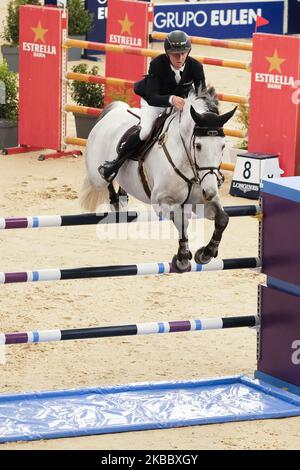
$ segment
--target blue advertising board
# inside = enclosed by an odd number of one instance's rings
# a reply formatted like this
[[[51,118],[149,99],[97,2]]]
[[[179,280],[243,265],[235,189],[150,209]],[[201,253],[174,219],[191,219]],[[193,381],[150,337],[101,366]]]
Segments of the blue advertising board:
[[[244,1],[242,0],[238,2],[206,2],[188,3],[188,2],[172,4],[158,4],[154,5],[154,30],[162,32],[168,32],[174,29],[181,29],[190,35],[200,36],[223,39],[228,38],[251,38],[254,32],[257,15],[269,20],[269,24],[260,27],[257,31],[262,32],[278,34],[283,34],[284,30],[284,0],[276,0]],[[87,36],[87,41],[105,42],[106,36],[107,0],[86,0],[86,7],[90,12],[94,13],[94,26],[91,32]],[[294,0],[298,5],[300,1]]]
[[[94,22],[93,29],[89,32],[88,32],[86,37],[87,41],[105,43],[106,41],[106,29],[107,7],[107,0],[85,0],[85,4],[86,8],[90,13],[94,14]],[[89,53],[101,54],[103,52],[90,50],[85,52]]]
[[[263,1],[218,2],[211,2],[172,4],[156,4],[154,10],[154,30],[160,32],[169,32],[175,29],[183,30],[188,34],[192,36],[200,36],[223,39],[228,38],[251,38],[255,30],[255,26],[257,15],[269,20],[269,24],[263,26],[258,29],[259,32],[282,34],[284,25],[284,0],[265,0]]]
[[[288,34],[295,34],[300,33],[300,0],[288,0]]]

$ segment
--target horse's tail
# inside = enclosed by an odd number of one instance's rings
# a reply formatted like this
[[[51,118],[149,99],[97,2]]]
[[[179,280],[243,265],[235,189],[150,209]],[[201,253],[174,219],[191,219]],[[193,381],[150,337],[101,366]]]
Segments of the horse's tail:
[[[87,175],[84,180],[80,193],[79,198],[80,204],[85,211],[94,212],[100,204],[105,204],[109,203],[109,192],[107,188],[108,184],[103,178],[101,178],[97,171],[93,169],[93,164],[89,170],[89,165],[87,165]],[[118,101],[114,101],[105,107],[99,117],[97,121],[98,122],[104,118],[110,111],[117,107],[129,108],[128,104],[124,102]],[[90,138],[89,136],[87,148],[87,153],[89,150],[89,142]],[[86,164],[88,160],[88,154],[86,157]],[[96,175],[92,173],[96,171]]]
[[[93,185],[90,180],[88,176],[86,176],[83,183],[80,193],[79,199],[80,201],[80,206],[87,211],[92,212],[96,211],[96,208],[101,204],[105,204],[109,202],[109,195],[106,184],[103,188],[98,188]]]

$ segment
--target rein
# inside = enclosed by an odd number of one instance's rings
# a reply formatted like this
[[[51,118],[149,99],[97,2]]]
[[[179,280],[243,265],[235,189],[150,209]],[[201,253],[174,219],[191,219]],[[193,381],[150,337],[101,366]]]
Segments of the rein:
[[[194,159],[182,136],[179,128],[179,134],[190,166],[193,173],[193,177],[189,178],[177,168],[166,146],[166,142],[168,137],[168,130],[171,123],[177,115],[175,115],[169,122],[165,130],[158,139],[158,143],[162,148],[167,159],[176,173],[188,184],[188,195],[185,201],[186,202],[190,195],[193,184],[197,184],[200,186],[207,175],[213,174],[217,177],[218,188],[223,184],[225,179],[219,167],[211,166],[203,167],[199,167],[196,160],[195,137],[202,136],[219,136],[224,137],[223,128],[214,128],[202,127],[195,125],[192,136],[191,143],[194,153]],[[199,174],[200,171],[207,171],[202,178]],[[179,126],[181,121],[181,113],[180,111],[179,120]]]

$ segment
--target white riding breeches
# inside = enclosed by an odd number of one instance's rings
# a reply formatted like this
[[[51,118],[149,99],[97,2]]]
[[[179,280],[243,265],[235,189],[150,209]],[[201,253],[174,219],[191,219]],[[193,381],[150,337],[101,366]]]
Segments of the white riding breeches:
[[[150,133],[154,122],[157,117],[166,109],[165,107],[161,107],[151,106],[142,98],[141,99],[141,120],[140,124],[141,128],[139,136],[141,140],[146,140]]]

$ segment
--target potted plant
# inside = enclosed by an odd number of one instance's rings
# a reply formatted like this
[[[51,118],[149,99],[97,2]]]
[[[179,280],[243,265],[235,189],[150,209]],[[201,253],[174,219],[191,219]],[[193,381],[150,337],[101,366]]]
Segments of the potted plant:
[[[68,36],[72,39],[85,40],[87,33],[92,29],[94,21],[94,15],[85,9],[84,0],[68,0],[67,4],[68,12]],[[68,51],[68,61],[79,61],[81,57],[82,50],[75,48],[70,48]]]
[[[238,111],[237,120],[242,126],[242,129],[248,132],[249,126],[249,105],[244,104],[240,104]],[[248,138],[246,137],[241,141],[240,141],[238,145],[240,149],[248,150]]]
[[[139,97],[135,94],[132,86],[125,85],[121,85],[117,86],[115,85],[113,86],[107,86],[106,88],[107,98],[107,102],[116,101],[122,101],[126,103],[131,107],[140,107],[140,97]]]
[[[3,149],[7,147],[12,147],[17,146],[18,142],[18,75],[10,70],[6,61],[3,61],[0,65],[0,85],[1,83],[0,92],[0,147]]]
[[[10,70],[18,73],[19,67],[19,9],[20,5],[40,5],[39,0],[9,0],[6,20],[4,24],[4,31],[2,37],[6,43],[2,47],[2,53],[3,57],[7,62]]]
[[[77,105],[102,109],[104,105],[104,89],[103,85],[95,83],[81,82],[73,80],[70,84],[71,94],[71,98]],[[86,114],[73,113],[76,127],[77,137],[82,138],[87,138],[91,130],[99,117]],[[76,73],[95,75],[99,75],[99,69],[96,65],[89,69],[87,64],[82,63],[72,67],[72,71]]]

